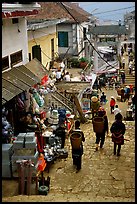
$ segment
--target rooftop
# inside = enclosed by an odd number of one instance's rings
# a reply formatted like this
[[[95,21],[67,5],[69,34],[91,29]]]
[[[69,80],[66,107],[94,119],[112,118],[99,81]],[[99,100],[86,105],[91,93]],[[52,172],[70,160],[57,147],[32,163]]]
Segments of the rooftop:
[[[100,26],[91,27],[89,33],[89,34],[91,33],[95,35],[121,35],[128,34],[128,32],[125,26],[123,25],[102,25]]]
[[[70,2],[39,2],[40,6],[41,4],[41,9],[39,10],[38,15],[32,17],[28,17],[28,19],[59,19],[66,18],[66,22],[75,22],[75,19],[78,22],[84,22],[89,20],[88,18],[91,14],[85,11],[76,4],[74,4]]]

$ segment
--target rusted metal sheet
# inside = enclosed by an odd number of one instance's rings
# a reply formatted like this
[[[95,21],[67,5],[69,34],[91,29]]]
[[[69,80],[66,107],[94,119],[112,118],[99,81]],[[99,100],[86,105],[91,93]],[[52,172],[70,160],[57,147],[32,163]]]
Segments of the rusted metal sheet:
[[[11,82],[7,81],[4,79],[2,79],[2,100],[3,98],[2,104],[4,104],[8,101],[15,97],[17,95],[22,92],[22,89],[21,89],[17,87],[13,84]]]
[[[15,68],[18,70],[23,73],[32,80],[34,81],[34,84],[40,82],[40,80],[36,75],[23,65],[20,66]]]
[[[23,91],[29,89],[31,86],[22,81],[19,76],[16,76],[14,75],[12,70],[8,70],[10,71],[5,72],[2,74],[2,78],[11,83],[15,86],[22,90]]]
[[[10,100],[17,95],[22,92],[29,89],[31,87],[35,84],[39,82],[40,82],[40,80],[36,75],[23,65],[20,65],[22,66],[12,68],[12,69],[3,73],[2,74],[2,94],[3,104]],[[40,73],[40,70],[39,71]]]
[[[73,82],[75,81],[71,82],[61,82],[57,84],[56,85],[57,88],[60,89],[66,90],[67,93],[74,93],[78,94],[79,93],[83,90],[90,86],[90,82],[83,82],[79,81]]]
[[[26,69],[27,68],[41,80],[45,75],[49,74],[49,73],[40,62],[41,61],[39,61],[35,58],[26,64],[25,65]]]

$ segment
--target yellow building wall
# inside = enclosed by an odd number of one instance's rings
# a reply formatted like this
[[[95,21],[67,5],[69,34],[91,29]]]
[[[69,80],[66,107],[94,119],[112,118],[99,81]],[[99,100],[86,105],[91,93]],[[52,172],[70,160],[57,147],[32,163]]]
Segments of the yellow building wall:
[[[53,34],[50,34],[46,36],[44,36],[37,38],[34,39],[29,41],[28,44],[28,50],[30,54],[31,52],[31,60],[32,58],[32,47],[36,45],[40,45],[41,51],[42,64],[48,69],[49,69],[49,64],[52,59],[51,43],[51,39],[54,39],[54,57],[58,56],[55,54],[58,53],[58,49],[57,42],[58,42],[57,40],[56,33]],[[48,62],[48,66],[47,64]]]

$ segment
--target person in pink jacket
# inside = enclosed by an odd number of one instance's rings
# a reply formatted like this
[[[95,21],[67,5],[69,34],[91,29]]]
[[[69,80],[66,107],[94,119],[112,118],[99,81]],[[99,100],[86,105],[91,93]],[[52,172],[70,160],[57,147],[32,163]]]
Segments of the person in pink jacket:
[[[110,106],[111,114],[115,113],[113,112],[116,102],[114,97],[112,96],[111,95]]]

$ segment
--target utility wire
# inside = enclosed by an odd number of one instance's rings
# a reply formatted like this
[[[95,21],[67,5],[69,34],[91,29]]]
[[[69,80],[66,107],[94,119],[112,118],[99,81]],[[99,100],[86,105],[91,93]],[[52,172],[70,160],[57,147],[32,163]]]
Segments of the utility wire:
[[[94,15],[99,15],[105,13],[116,11],[123,10],[135,7],[136,6],[130,6],[132,7],[128,7],[119,9],[106,11],[104,12],[94,13]]]
[[[105,60],[104,59],[101,55],[95,48],[87,37],[88,36],[85,36],[89,43],[92,47],[94,50],[104,62],[106,62],[110,67],[114,68],[116,67],[114,67]],[[62,2],[57,2],[57,4],[61,4],[65,9],[71,16],[75,21],[77,23],[79,23],[75,18],[64,5]],[[79,24],[80,29],[83,30],[80,28],[82,27],[83,28],[82,24],[81,27],[80,26]]]
[[[34,35],[34,31],[32,31],[32,33],[33,39],[36,45],[37,45],[36,39],[35,39]],[[47,55],[46,54],[43,50],[42,52],[42,48],[41,51],[45,56],[51,60],[53,60]]]

